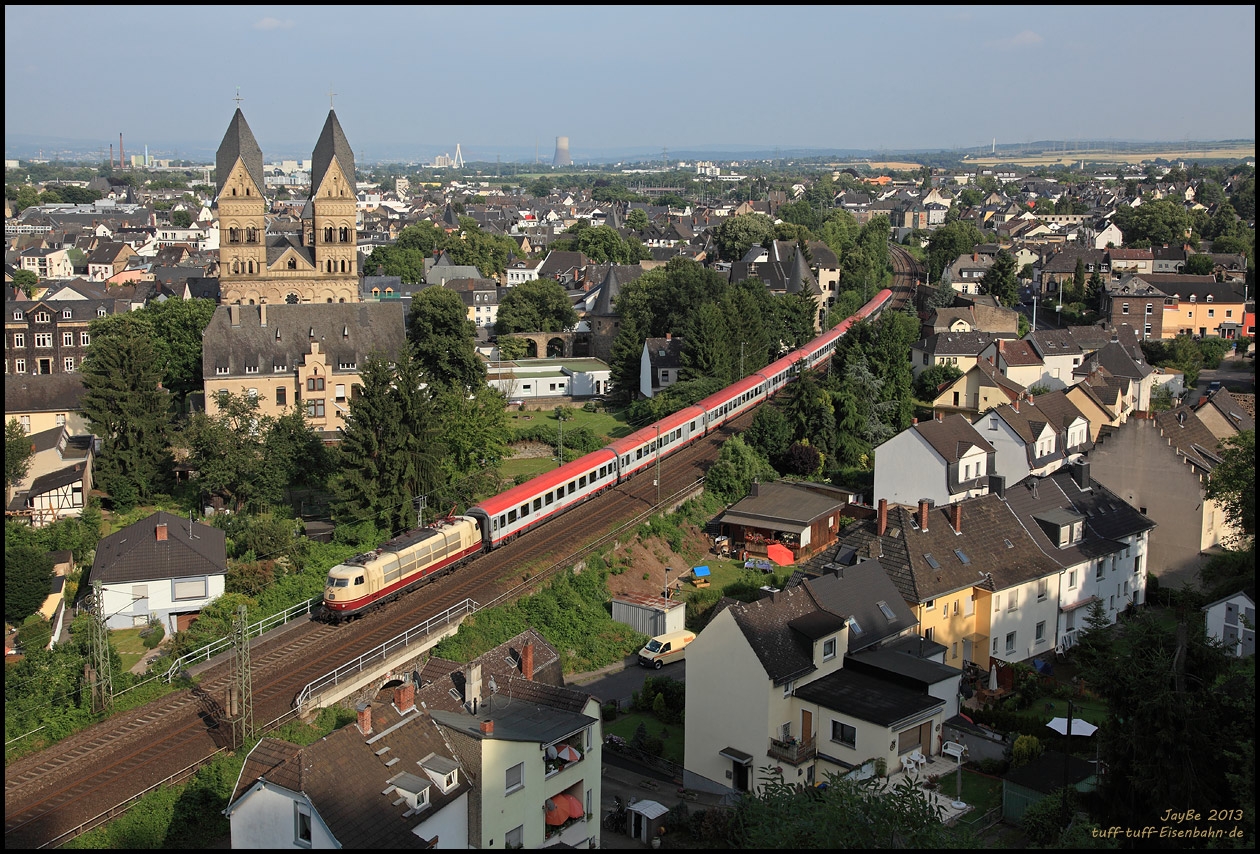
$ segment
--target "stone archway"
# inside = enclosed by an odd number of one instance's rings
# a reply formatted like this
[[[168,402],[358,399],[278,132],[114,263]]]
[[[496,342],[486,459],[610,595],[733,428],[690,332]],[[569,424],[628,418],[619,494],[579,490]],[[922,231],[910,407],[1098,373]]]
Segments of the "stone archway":
[[[571,349],[571,343],[559,337],[551,337],[546,344],[546,354],[548,359],[560,358],[564,358],[567,351]]]

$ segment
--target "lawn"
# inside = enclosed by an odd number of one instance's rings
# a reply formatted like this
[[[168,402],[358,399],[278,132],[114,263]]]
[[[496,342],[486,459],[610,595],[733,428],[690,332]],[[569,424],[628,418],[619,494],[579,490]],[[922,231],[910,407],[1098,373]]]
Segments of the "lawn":
[[[624,410],[588,412],[580,407],[570,407],[571,418],[565,422],[565,430],[584,427],[590,430],[594,435],[614,439],[626,436],[633,432],[633,427],[626,423]],[[554,427],[557,423],[554,411],[508,412],[509,427],[525,429],[542,424]]]
[[[511,480],[520,475],[532,477],[558,467],[558,463],[551,457],[526,457],[506,459],[501,462],[498,469],[501,476],[506,479]]]
[[[111,644],[119,654],[121,661],[121,669],[125,672],[138,663],[147,651],[140,636],[141,628],[114,630],[110,634],[110,640]]]
[[[616,721],[603,723],[603,735],[618,735],[630,743],[640,723],[645,725],[649,736],[660,737],[664,744],[662,758],[681,765],[684,760],[684,724],[665,725],[652,714],[630,712],[619,715]]]

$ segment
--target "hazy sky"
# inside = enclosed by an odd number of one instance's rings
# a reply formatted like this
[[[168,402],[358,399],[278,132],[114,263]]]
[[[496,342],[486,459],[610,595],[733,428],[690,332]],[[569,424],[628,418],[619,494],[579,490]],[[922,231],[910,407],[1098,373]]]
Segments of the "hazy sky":
[[[17,136],[84,140],[106,146],[124,132],[128,151],[216,148],[230,119],[238,86],[243,110],[267,157],[309,156],[329,107],[329,90],[350,143],[368,160],[406,150],[421,156],[461,148],[466,158],[509,160],[537,147],[548,161],[557,135],[568,136],[575,161],[605,153],[728,145],[793,148],[944,148],[1078,138],[1174,141],[1255,137],[1255,7],[815,6],[696,7],[296,6],[5,6],[5,150]]]

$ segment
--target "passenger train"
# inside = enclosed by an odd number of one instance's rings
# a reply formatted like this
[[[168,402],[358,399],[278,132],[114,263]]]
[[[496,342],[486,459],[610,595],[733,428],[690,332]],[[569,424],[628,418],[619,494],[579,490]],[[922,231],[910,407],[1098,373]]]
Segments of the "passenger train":
[[[491,550],[614,486],[656,462],[658,445],[662,456],[671,454],[768,399],[804,370],[819,366],[830,358],[840,337],[859,319],[875,319],[889,304],[893,292],[884,290],[852,316],[800,348],[718,392],[604,447],[470,507],[465,515],[451,516],[392,538],[374,550],[331,568],[324,593],[325,618],[336,621],[358,615],[410,588],[448,572],[480,552]]]

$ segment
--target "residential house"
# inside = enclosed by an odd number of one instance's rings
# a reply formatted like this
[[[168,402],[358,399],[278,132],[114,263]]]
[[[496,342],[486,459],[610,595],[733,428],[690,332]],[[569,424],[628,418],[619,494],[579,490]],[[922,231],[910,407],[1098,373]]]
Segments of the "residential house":
[[[87,260],[89,281],[100,282],[107,281],[126,268],[129,259],[136,256],[135,250],[126,243],[118,242],[101,242],[88,256]]]
[[[1051,390],[1065,390],[1074,379],[1073,372],[1084,360],[1087,355],[1102,344],[1088,337],[1076,334],[1085,327],[1065,327],[1060,329],[1038,330],[1030,331],[1024,340],[1031,346],[1042,361],[1042,374],[1028,386],[1039,385]]]
[[[1032,476],[1006,490],[1005,497],[1010,508],[1043,553],[1060,566],[1057,576],[1039,580],[1038,598],[1057,596],[1058,616],[1053,632],[1056,650],[1065,651],[1076,643],[1094,601],[1101,602],[1108,621],[1113,624],[1128,607],[1144,604],[1149,562],[1149,537],[1154,523],[1090,476],[1090,463],[1081,461],[1044,477]]]
[[[1218,282],[1214,276],[1172,275],[1160,276],[1152,275],[1143,278],[1145,282],[1165,294],[1162,337],[1169,338],[1184,334],[1201,338],[1210,336],[1233,339],[1252,334],[1246,331],[1249,327],[1247,321],[1248,309],[1247,288],[1235,282]]]
[[[81,516],[86,496],[92,488],[92,467],[94,459],[93,437],[87,434],[73,435],[65,424],[27,436],[33,453],[25,477],[6,487],[6,507],[9,514],[29,517],[32,527],[42,527],[64,518]]]
[[[565,687],[560,654],[531,628],[466,665],[432,658],[420,670],[423,687],[416,694],[473,781],[469,799],[468,848],[599,847],[603,740],[599,700],[590,694]],[[558,825],[547,823],[548,803],[567,802],[571,817]]]
[[[1236,435],[1240,432],[1255,429],[1254,405],[1254,395],[1246,396],[1251,405],[1250,409],[1242,404],[1242,395],[1236,396],[1225,388],[1221,388],[1208,395],[1192,406],[1197,417],[1216,438],[1223,441]]]
[[[89,327],[93,320],[130,310],[131,303],[120,294],[119,298],[81,299],[72,291],[62,289],[55,293],[48,291],[44,298],[36,300],[6,301],[5,332],[5,373],[11,375],[45,375],[77,372],[87,354],[91,339]]]
[[[793,579],[796,583],[749,604],[725,600],[707,626],[688,647],[687,715],[683,785],[711,792],[750,792],[760,788],[766,764],[784,767],[784,779],[808,786],[821,781],[826,773],[843,773],[880,758],[892,769],[900,757],[917,751],[928,756],[939,752],[938,727],[953,710],[958,680],[946,667],[902,653],[884,653],[851,665],[850,653],[859,648],[874,650],[914,630],[914,620],[877,559],[842,566],[833,564],[816,577]]]
[[[1135,357],[1130,349],[1120,344],[1118,340],[1109,343],[1089,355],[1073,372],[1074,379],[1085,379],[1101,368],[1115,381],[1121,384],[1124,392],[1123,417],[1135,410],[1147,411],[1150,407],[1150,396],[1156,380],[1155,370],[1146,361],[1139,348]]]
[[[933,412],[943,416],[956,412],[977,415],[995,406],[1006,404],[1025,394],[1025,387],[1006,377],[988,360],[981,359],[961,376],[940,386],[933,401]]]
[[[38,276],[41,281],[49,279],[66,279],[74,276],[74,268],[67,249],[61,248],[55,248],[33,247],[22,251],[19,257],[19,264],[21,269],[33,272]]]
[[[397,301],[370,303],[219,305],[203,334],[203,376],[208,414],[218,414],[220,395],[233,394],[257,398],[259,416],[282,416],[292,407],[303,407],[310,427],[335,440],[349,411],[349,403],[360,384],[360,371],[373,353],[392,361],[406,344],[406,332],[403,306]]]
[[[1112,376],[1106,368],[1098,367],[1088,375],[1080,379],[1066,390],[1068,398],[1086,418],[1090,425],[1090,441],[1097,441],[1100,436],[1119,427],[1127,421],[1132,409],[1127,400],[1128,383]]]
[[[160,511],[102,539],[98,544],[93,566],[79,589],[87,590],[98,582],[102,585],[102,612],[110,629],[129,628],[159,621],[170,634],[185,629],[205,606],[223,594],[227,570],[224,530]]]
[[[433,848],[468,848],[469,799],[475,783],[426,711],[416,705],[415,686],[409,682],[381,690],[377,696],[359,707],[357,722],[338,729],[322,739],[304,747],[270,737],[262,739],[247,756],[225,813],[230,821],[233,849]]]
[[[973,423],[976,428],[994,448],[996,453],[993,473],[1001,477],[1003,483],[1012,484],[1022,481],[1030,475],[1044,476],[1060,469],[1072,455],[1088,451],[1091,447],[1089,421],[1071,401],[1063,390],[1034,396],[1024,395],[1007,404],[990,409]]]
[[[1032,388],[1045,372],[1045,366],[1041,357],[1030,343],[1022,340],[1003,339],[999,338],[990,343],[979,355],[979,362],[989,361],[1004,377],[1025,388]]]
[[[986,493],[989,488],[989,476],[993,473],[996,451],[962,414],[917,423],[874,448],[874,497],[898,504],[914,505],[921,500],[943,505]]]
[[[28,435],[67,425],[75,435],[88,433],[87,421],[81,410],[81,402],[84,392],[81,376],[77,372],[68,374],[30,375],[8,376],[5,382],[5,421],[16,419]]]
[[[923,641],[945,647],[944,663],[961,671],[969,662],[986,672],[995,661],[1018,662],[1054,651],[1058,593],[1053,589],[1060,567],[1041,551],[1010,508],[1003,494],[995,492],[935,508],[922,499],[915,508],[881,501],[875,518],[849,525],[840,535],[840,545],[862,554],[876,554],[907,605],[914,611]]]
[[[506,285],[513,286],[539,278],[539,270],[544,262],[540,260],[532,260],[524,258],[520,258],[511,261],[506,267]],[[525,236],[522,240],[529,240]]]
[[[923,335],[948,333],[957,334],[972,332],[985,333],[1012,338],[1018,337],[1018,323],[1019,313],[1013,309],[988,304],[978,301],[959,300],[953,307],[931,309],[923,326]]]
[[[1188,256],[1188,246],[1165,246],[1152,247],[1152,274],[1181,274]]]
[[[497,320],[497,314],[500,298],[500,286],[496,280],[475,278],[447,279],[442,287],[457,293],[464,304],[467,312],[467,318],[477,330],[485,330],[487,336]]]
[[[1197,582],[1197,572],[1209,554],[1232,541],[1237,533],[1220,503],[1205,496],[1213,469],[1220,463],[1220,441],[1191,407],[1181,406],[1157,414],[1151,419],[1131,419],[1102,438],[1088,456],[1093,472],[1123,499],[1157,524],[1150,543],[1150,573],[1160,578],[1165,585]]]
[[[678,381],[681,367],[681,353],[684,345],[681,338],[676,339],[668,332],[664,338],[649,338],[645,340],[641,359],[640,382],[640,394],[649,398]]]
[[[1204,615],[1207,635],[1223,644],[1228,651],[1240,657],[1255,655],[1256,610],[1254,601],[1247,593],[1240,591],[1212,602],[1201,609]]]
[[[1101,250],[1122,246],[1124,241],[1121,229],[1113,221],[1106,221],[1104,226],[1094,231],[1093,248]]]
[[[994,256],[974,252],[961,255],[947,268],[947,274],[954,290],[963,294],[980,294],[980,282],[984,275],[994,263]]]
[[[1108,284],[1103,293],[1101,311],[1107,326],[1114,329],[1126,324],[1140,330],[1143,338],[1164,338],[1164,309],[1166,297],[1165,293],[1147,282],[1145,276],[1127,275],[1114,284]]]
[[[964,374],[977,363],[980,355],[999,335],[992,332],[948,332],[931,334],[913,344],[911,348],[911,358],[913,373],[916,379],[923,371],[938,365],[948,364],[958,368]]]
[[[1130,275],[1142,276],[1154,272],[1154,257],[1151,249],[1135,249],[1114,248],[1106,250],[1106,256],[1113,276],[1120,278]]]

